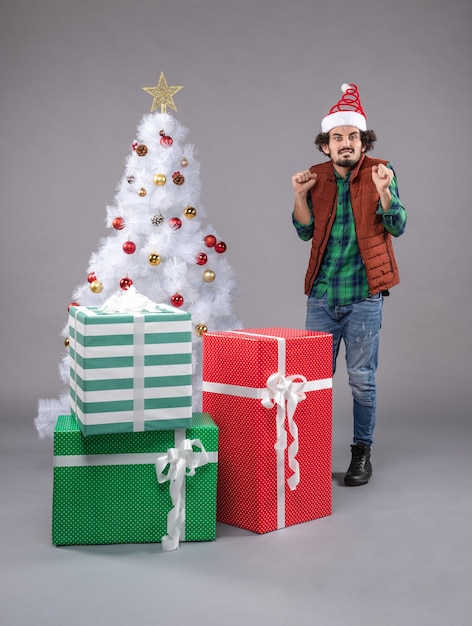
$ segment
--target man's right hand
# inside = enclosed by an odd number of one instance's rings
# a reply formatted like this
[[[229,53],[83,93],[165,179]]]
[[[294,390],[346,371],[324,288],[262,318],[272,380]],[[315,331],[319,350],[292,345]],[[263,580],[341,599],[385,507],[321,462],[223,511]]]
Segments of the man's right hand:
[[[312,219],[312,215],[308,205],[307,196],[309,190],[315,185],[317,178],[317,174],[309,170],[305,170],[292,175],[292,184],[295,191],[294,218],[300,223],[309,225]]]
[[[303,195],[307,193],[315,184],[317,179],[317,174],[309,170],[305,170],[297,173],[292,176],[292,185],[295,191],[295,195]]]

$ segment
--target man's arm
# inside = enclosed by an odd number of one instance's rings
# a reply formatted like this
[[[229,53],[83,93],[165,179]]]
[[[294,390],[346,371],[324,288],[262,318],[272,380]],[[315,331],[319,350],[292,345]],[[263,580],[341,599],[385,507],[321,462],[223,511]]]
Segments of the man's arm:
[[[312,214],[308,205],[307,196],[308,191],[316,184],[317,174],[308,170],[296,173],[292,177],[292,183],[295,193],[295,198],[293,214],[294,220],[301,224],[307,225],[311,223],[312,219]]]
[[[372,179],[380,196],[378,213],[381,217],[385,228],[392,236],[397,237],[404,233],[406,225],[407,217],[406,212],[400,201],[395,175],[389,163],[387,167],[381,165],[372,167]]]
[[[391,193],[389,188],[395,172],[381,163],[380,164],[372,166],[372,179],[380,197],[380,203],[384,212],[386,212],[390,209],[391,203]]]

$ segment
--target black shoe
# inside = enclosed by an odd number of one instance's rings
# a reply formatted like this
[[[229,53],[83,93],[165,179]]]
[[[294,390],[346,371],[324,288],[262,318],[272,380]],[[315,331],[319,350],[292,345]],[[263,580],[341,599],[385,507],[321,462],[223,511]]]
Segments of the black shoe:
[[[367,484],[372,474],[372,467],[370,459],[370,455],[371,449],[369,445],[362,443],[357,443],[352,445],[351,444],[352,459],[348,470],[344,478],[344,484],[347,486],[358,486]]]

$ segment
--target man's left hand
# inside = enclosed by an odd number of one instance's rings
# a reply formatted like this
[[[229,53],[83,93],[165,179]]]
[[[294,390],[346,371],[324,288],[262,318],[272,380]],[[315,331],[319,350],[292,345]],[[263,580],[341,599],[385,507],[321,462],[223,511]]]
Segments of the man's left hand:
[[[384,165],[380,163],[380,164],[372,166],[372,179],[380,196],[388,189],[394,175],[392,170],[388,168]]]

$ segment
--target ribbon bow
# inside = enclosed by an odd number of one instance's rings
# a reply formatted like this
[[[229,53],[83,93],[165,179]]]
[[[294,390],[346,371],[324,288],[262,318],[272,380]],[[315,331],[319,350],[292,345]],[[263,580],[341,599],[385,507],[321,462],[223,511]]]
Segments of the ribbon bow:
[[[119,295],[113,295],[106,300],[101,307],[101,310],[106,313],[137,313],[145,311],[156,311],[156,304],[144,295],[137,292],[133,285]]]
[[[158,483],[170,482],[170,494],[173,507],[169,512],[167,518],[167,534],[162,539],[162,550],[171,551],[177,549],[179,545],[179,540],[185,521],[185,507],[184,490],[185,484],[184,480],[186,476],[194,476],[196,468],[209,463],[209,457],[203,445],[199,439],[185,439],[177,448],[168,448],[167,452],[158,456],[155,464]],[[193,450],[194,446],[200,449],[200,453]],[[167,473],[163,471],[169,466]]]
[[[290,489],[294,491],[300,480],[300,473],[299,464],[296,458],[299,446],[298,441],[298,428],[293,418],[299,401],[304,400],[306,396],[303,390],[308,379],[301,375],[294,375],[286,377],[278,372],[271,375],[267,380],[266,387],[263,391],[261,402],[264,407],[269,409],[276,405],[277,409],[276,423],[277,429],[277,438],[275,448],[279,461],[283,462],[284,454],[287,444],[287,433],[284,427],[286,417],[287,419],[290,433],[293,439],[288,451],[289,466],[293,473],[287,480]],[[298,379],[302,382],[294,382]]]

